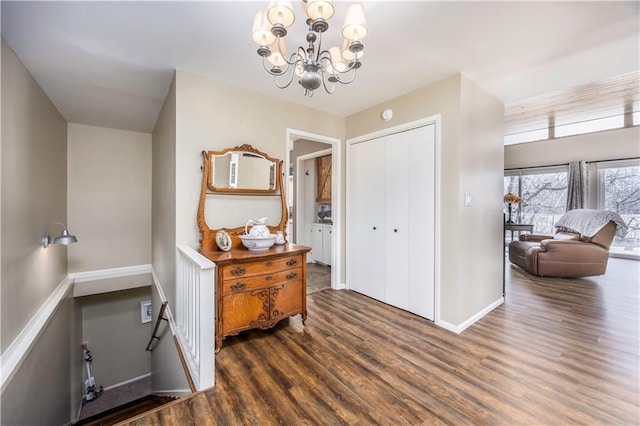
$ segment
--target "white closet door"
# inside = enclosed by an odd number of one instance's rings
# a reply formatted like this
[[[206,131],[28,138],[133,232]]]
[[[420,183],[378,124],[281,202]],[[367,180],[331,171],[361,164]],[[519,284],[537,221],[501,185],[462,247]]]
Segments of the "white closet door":
[[[350,145],[349,216],[349,247],[348,258],[350,287],[354,290],[434,321],[435,291],[435,125],[428,125],[423,127],[356,144]]]
[[[385,235],[386,239],[385,248],[386,257],[385,292],[385,302],[406,310],[409,305],[409,286],[408,265],[410,228],[408,207],[409,199],[409,188],[407,184],[409,177],[409,171],[407,166],[410,154],[408,147],[411,135],[407,132],[386,136],[386,218]]]
[[[384,262],[385,190],[385,146],[383,141],[377,140],[364,142],[350,145],[349,214],[349,227],[347,231],[349,235],[349,248],[348,257],[350,288],[354,290],[379,300],[384,300],[385,268]]]
[[[429,125],[405,133],[409,136],[408,145],[408,191],[411,195],[408,199],[408,224],[411,231],[408,247],[408,298],[409,304],[407,310],[423,317],[434,320],[435,295],[434,291],[435,279],[434,273],[435,267],[435,125]]]

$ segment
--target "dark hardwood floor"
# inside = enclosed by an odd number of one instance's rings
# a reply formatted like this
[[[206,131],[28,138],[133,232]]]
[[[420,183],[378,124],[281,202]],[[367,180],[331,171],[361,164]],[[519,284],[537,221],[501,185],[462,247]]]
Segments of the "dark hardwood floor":
[[[350,291],[323,290],[308,297],[309,318],[304,326],[298,317],[283,322],[270,331],[252,331],[226,340],[216,358],[216,387],[171,404],[130,422],[137,425],[342,424],[486,424],[608,424],[639,425],[639,290],[640,262],[612,258],[606,276],[583,279],[544,279],[530,276],[507,264],[507,302],[459,335],[443,330],[428,321]]]
[[[331,267],[315,263],[307,263],[307,295],[310,295],[319,291],[321,291],[331,287]]]

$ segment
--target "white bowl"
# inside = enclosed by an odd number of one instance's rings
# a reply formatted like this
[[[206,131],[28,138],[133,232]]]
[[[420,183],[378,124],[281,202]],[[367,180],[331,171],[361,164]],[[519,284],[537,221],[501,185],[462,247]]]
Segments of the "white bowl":
[[[243,245],[251,251],[265,251],[269,249],[275,242],[276,238],[276,234],[269,234],[268,236],[258,237],[254,237],[246,234],[240,236]]]

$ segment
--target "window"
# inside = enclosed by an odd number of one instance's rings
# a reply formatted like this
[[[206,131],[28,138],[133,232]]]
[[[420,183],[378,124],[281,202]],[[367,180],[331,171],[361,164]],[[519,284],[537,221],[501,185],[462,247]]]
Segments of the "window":
[[[545,128],[521,132],[510,134],[505,135],[504,145],[511,145],[520,143],[538,141],[548,139],[549,130],[545,126]]]
[[[512,126],[506,129],[508,133],[505,134],[504,145],[511,145],[521,143],[545,140],[553,138],[577,135],[626,127],[624,106],[621,106],[616,108],[605,110],[590,111],[589,113],[575,114],[555,115],[545,126],[532,129],[528,129],[524,126],[520,127],[516,127]],[[633,108],[629,114],[631,115],[629,126],[633,126],[638,125],[638,104],[633,102]]]
[[[505,106],[505,135],[504,144],[509,145],[550,139],[640,125],[640,72],[635,71],[626,74],[564,90],[515,102]]]
[[[556,117],[555,131],[554,136],[559,137],[590,133],[605,130],[620,128],[624,127],[624,109],[621,107],[616,110],[605,112],[598,111],[602,116],[595,114],[586,114],[578,119],[574,117],[572,122],[571,117],[564,120],[560,120]]]
[[[541,168],[514,170],[505,170],[504,185],[504,193],[510,192],[519,195],[524,202],[518,206],[514,206],[512,217],[514,221],[520,223],[533,224],[536,233],[553,234],[555,230],[554,225],[557,219],[565,213],[567,192],[567,166],[555,166]],[[505,206],[505,213],[508,213]]]
[[[600,162],[597,165],[597,208],[617,212],[623,219],[629,228],[624,237],[616,236],[611,247],[611,253],[621,253],[640,257],[640,159],[631,160]]]
[[[613,211],[619,214],[628,226],[628,231],[624,237],[616,236],[610,249],[611,254],[621,254],[625,257],[640,258],[640,159],[625,160],[591,163],[589,184],[592,188],[588,205],[592,208]],[[520,206],[513,206],[512,219],[516,223],[533,224],[535,233],[554,234],[556,221],[565,213],[566,205],[568,172],[566,166],[555,166],[515,170],[505,170],[504,183],[504,194],[510,192],[518,195],[524,200]]]

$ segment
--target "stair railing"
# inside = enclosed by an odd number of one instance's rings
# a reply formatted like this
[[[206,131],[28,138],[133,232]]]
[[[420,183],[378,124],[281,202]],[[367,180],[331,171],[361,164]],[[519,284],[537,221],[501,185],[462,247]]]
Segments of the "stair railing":
[[[215,363],[215,326],[215,264],[190,247],[181,245],[177,247],[176,276],[176,299],[175,314],[176,330],[175,337],[182,350],[182,356],[187,367],[191,374],[195,388],[201,390],[214,385]]]
[[[165,311],[169,301],[164,301],[162,304],[158,314],[158,317],[155,323],[153,330],[152,335],[147,346],[145,350],[148,351],[153,351],[152,346],[155,339],[161,339],[158,335],[158,331],[160,324],[162,320],[167,321],[169,320],[165,316]]]

